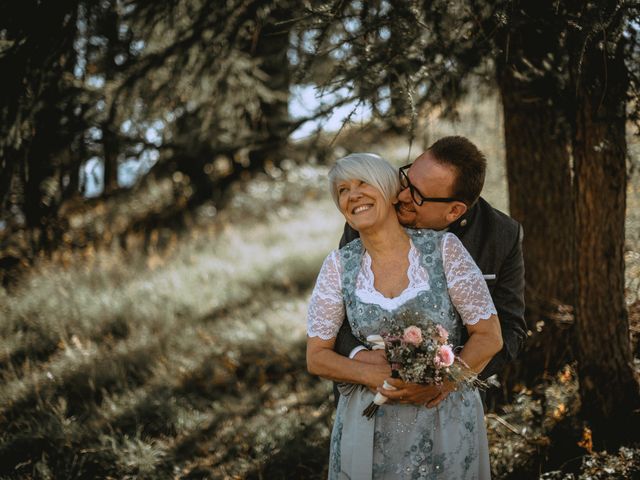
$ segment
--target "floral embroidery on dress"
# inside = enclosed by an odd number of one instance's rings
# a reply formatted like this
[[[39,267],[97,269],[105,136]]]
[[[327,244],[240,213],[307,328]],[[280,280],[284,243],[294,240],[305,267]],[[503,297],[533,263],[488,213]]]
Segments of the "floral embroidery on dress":
[[[341,441],[343,424],[340,418],[336,417],[334,424],[331,438],[330,449],[330,477],[339,475],[340,471],[341,464],[340,451],[341,453],[340,446]]]

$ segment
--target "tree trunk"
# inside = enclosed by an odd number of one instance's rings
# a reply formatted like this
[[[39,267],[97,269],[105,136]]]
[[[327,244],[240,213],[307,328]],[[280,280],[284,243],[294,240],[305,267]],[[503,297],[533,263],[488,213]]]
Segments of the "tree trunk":
[[[555,372],[572,358],[573,289],[570,281],[573,277],[574,259],[573,230],[573,211],[571,203],[570,126],[564,114],[564,107],[548,100],[552,79],[545,77],[532,78],[522,74],[533,64],[541,63],[555,45],[535,27],[520,29],[509,37],[509,57],[502,57],[497,66],[498,82],[503,104],[507,171],[511,216],[523,225],[524,233],[523,248],[526,277],[526,319],[532,334],[517,364],[509,366],[505,374],[506,384],[517,381],[532,382],[541,375]],[[527,59],[527,65],[521,59]]]
[[[8,199],[14,174],[15,167],[17,162],[14,158],[16,155],[15,149],[11,148],[4,151],[5,155],[0,161],[0,211],[8,211]]]
[[[104,187],[103,194],[108,194],[112,193],[118,189],[118,145],[117,136],[112,133],[111,129],[112,125],[110,124],[104,124],[102,128],[103,139],[102,140],[104,160]]]
[[[60,181],[60,189],[62,193],[61,201],[64,202],[69,199],[79,195],[80,177],[80,172],[79,157],[70,147],[63,152],[63,160],[60,164],[63,166]]]
[[[118,189],[118,156],[120,149],[117,132],[119,127],[115,123],[117,107],[111,95],[106,95],[105,99],[108,106],[108,114],[106,120],[101,124],[104,169],[103,182],[103,195],[111,194]],[[99,30],[107,40],[103,60],[103,69],[106,86],[113,82],[118,66],[115,60],[117,55],[123,50],[118,34],[119,24],[119,17],[115,4],[103,12],[99,26]]]
[[[639,431],[624,424],[633,410],[640,406],[640,397],[633,369],[628,322],[624,296],[624,262],[623,255],[625,234],[626,172],[625,110],[628,81],[621,41],[613,55],[598,49],[595,45],[599,38],[590,42],[582,59],[582,71],[577,71],[577,106],[573,147],[574,163],[574,193],[576,228],[576,270],[575,274],[576,304],[576,320],[578,371],[583,416],[591,422],[604,441],[622,437],[624,430],[638,437]]]
[[[256,128],[258,135],[264,139],[263,146],[250,153],[251,170],[259,170],[267,163],[278,164],[288,139],[289,120],[288,107],[290,80],[290,69],[287,54],[289,46],[289,39],[292,10],[283,6],[274,10],[269,16],[267,23],[263,24],[258,23],[256,40],[251,50],[252,55],[261,59],[261,70],[269,77],[264,84],[277,95],[271,102],[261,102],[262,115]]]

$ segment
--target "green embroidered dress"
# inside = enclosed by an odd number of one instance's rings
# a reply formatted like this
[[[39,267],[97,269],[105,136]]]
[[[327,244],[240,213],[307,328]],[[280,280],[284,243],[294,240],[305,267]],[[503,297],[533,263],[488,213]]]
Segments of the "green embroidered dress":
[[[324,262],[309,305],[308,334],[326,339],[336,336],[346,312],[354,335],[365,343],[367,335],[378,334],[391,324],[419,324],[429,319],[444,326],[449,332],[450,343],[458,345],[464,324],[472,324],[497,314],[482,274],[460,242],[453,234],[428,230],[406,230],[412,240],[409,255],[409,287],[397,297],[388,299],[374,289],[370,258],[359,239],[330,254]],[[481,400],[477,389],[465,389],[453,392],[435,408],[410,405],[382,405],[371,421],[362,416],[362,410],[373,400],[373,394],[363,386],[343,386],[331,437],[329,479],[490,479],[488,447]]]

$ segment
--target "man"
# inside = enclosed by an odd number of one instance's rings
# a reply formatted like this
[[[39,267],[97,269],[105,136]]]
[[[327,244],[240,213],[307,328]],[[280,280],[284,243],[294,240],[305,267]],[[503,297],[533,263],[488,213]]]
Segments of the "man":
[[[402,190],[399,194],[396,209],[401,224],[411,228],[447,229],[459,237],[484,274],[500,320],[504,345],[502,351],[493,358],[479,376],[484,379],[500,371],[505,363],[516,358],[526,337],[527,328],[524,318],[524,266],[522,254],[522,228],[517,222],[489,205],[480,195],[484,183],[486,164],[484,156],[472,142],[462,136],[449,136],[437,141],[410,165],[401,168],[399,172]],[[452,386],[439,387],[404,383],[400,380],[387,380],[398,390],[382,392],[396,402],[422,404],[433,407],[446,398]],[[342,355],[370,363],[386,362],[382,351],[370,351],[353,336],[348,321],[345,321],[336,339],[335,350]],[[340,244],[341,248],[359,235],[348,224],[345,228]]]

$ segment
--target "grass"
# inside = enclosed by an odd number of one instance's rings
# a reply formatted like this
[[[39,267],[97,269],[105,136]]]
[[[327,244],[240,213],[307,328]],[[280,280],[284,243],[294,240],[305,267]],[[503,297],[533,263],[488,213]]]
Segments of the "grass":
[[[339,236],[342,221],[330,200],[308,192],[308,201],[292,212],[286,198],[267,214],[263,211],[258,222],[248,214],[230,224],[229,217],[240,213],[252,197],[264,191],[250,191],[216,221],[215,235],[202,230],[160,258],[125,257],[118,253],[100,252],[88,261],[83,256],[71,260],[66,268],[45,264],[14,293],[2,292],[3,320],[0,330],[0,474],[20,478],[155,478],[181,476],[248,476],[276,468],[268,463],[295,437],[299,441],[319,429],[326,439],[330,418],[328,385],[305,374],[304,345],[306,302],[322,259]],[[299,421],[308,415],[309,425]]]

